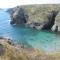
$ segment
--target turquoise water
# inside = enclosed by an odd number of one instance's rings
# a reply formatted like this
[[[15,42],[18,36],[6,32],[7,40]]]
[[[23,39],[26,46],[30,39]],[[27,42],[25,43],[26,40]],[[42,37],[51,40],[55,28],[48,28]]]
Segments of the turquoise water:
[[[0,36],[8,37],[12,39],[14,39],[12,40],[18,43],[22,43],[29,47],[33,47],[37,49],[42,50],[46,52],[48,52],[59,51],[60,49],[60,36],[55,34],[56,33],[54,33],[47,31],[40,31],[30,28],[28,28],[24,26],[14,26],[10,25],[10,19],[9,14],[4,11],[5,10],[0,10]]]

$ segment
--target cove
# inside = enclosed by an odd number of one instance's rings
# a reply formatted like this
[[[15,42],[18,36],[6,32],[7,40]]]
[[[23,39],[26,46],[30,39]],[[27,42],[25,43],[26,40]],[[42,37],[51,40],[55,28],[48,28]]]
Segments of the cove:
[[[8,37],[12,39],[13,41],[18,43],[19,45],[21,43],[26,45],[26,47],[30,47],[28,48],[32,47],[36,49],[41,50],[47,52],[59,51],[60,49],[60,35],[58,35],[54,33],[47,31],[41,31],[30,28],[23,26],[19,25],[21,26],[14,26],[10,25],[10,17],[8,13],[3,10],[0,10],[0,36]]]

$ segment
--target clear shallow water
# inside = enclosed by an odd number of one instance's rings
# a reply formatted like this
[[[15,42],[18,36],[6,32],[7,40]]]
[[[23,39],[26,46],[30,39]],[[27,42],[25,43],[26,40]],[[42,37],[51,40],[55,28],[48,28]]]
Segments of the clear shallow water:
[[[40,31],[33,29],[22,26],[14,26],[10,25],[10,21],[9,23],[10,19],[10,18],[8,14],[2,10],[0,10],[0,36],[8,37],[12,38],[15,42],[22,43],[29,47],[33,47],[37,49],[42,50],[46,52],[59,51],[60,49],[60,36],[57,35],[53,33],[46,31]]]

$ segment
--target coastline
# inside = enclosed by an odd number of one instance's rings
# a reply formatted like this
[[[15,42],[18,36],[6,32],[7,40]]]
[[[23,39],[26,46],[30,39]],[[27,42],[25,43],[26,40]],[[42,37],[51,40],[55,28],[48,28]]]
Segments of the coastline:
[[[60,58],[60,52],[56,52],[49,54],[44,53],[46,52],[39,51],[35,49],[29,50],[28,48],[26,49],[23,47],[22,47],[19,45],[16,46],[14,43],[12,43],[10,39],[5,38],[1,37],[0,40],[0,49],[2,45],[3,50],[4,49],[2,53],[1,52],[1,48],[0,51],[0,60],[59,60]],[[3,54],[3,52],[4,52],[4,53]]]
[[[60,30],[60,26],[59,21],[60,23],[59,19],[60,21],[60,4],[41,4],[43,5],[37,4],[39,5],[35,4],[37,5],[27,5],[23,6],[25,5],[17,6],[15,7],[7,10],[7,11],[10,15],[11,19],[10,24],[12,25],[16,24],[14,25],[22,24],[32,28],[34,28],[38,30],[50,30],[55,32],[59,32]]]

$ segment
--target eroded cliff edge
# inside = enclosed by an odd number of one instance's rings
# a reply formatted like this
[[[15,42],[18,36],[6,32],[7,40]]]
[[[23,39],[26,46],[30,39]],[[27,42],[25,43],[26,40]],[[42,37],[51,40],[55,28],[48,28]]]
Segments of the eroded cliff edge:
[[[60,60],[60,51],[55,52],[53,53],[47,54],[43,51],[39,51],[36,49],[30,49],[22,47],[20,46],[22,45],[16,45],[13,43],[12,43],[11,39],[7,39],[7,38],[0,37],[0,60]]]
[[[11,22],[9,23],[13,24],[17,24],[15,25],[19,24],[23,24],[30,27],[35,28],[39,30],[43,29],[44,30],[49,30],[56,31],[60,31],[60,4],[51,4],[53,5],[48,4],[44,4],[42,5],[30,5],[18,6],[14,8],[8,9],[8,11],[10,14],[11,18]]]

